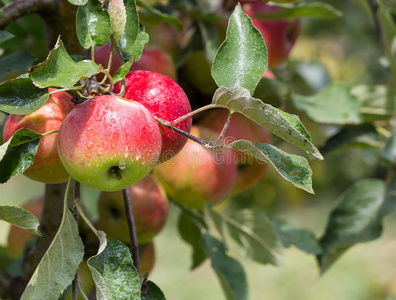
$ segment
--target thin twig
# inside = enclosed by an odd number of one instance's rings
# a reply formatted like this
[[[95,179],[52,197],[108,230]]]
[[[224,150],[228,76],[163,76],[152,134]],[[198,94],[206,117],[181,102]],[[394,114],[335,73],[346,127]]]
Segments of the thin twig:
[[[75,277],[72,283],[72,300],[77,300],[77,293],[79,281],[78,270],[76,271]],[[80,202],[80,183],[77,181],[75,181],[74,184],[74,203],[79,202]],[[74,205],[73,214],[74,218],[78,224],[78,220],[79,216],[77,208]]]
[[[79,279],[78,272],[76,272],[75,277],[72,283],[72,300],[77,300],[77,292],[79,283]]]
[[[123,191],[124,204],[125,208],[128,225],[129,229],[130,241],[130,249],[133,262],[140,278],[140,268],[139,253],[139,249],[137,239],[136,229],[134,220],[133,209],[131,201],[131,197],[128,188],[124,188]]]

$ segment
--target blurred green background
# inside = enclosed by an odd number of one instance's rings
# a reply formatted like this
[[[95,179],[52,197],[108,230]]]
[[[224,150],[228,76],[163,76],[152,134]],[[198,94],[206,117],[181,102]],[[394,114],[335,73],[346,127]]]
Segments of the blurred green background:
[[[387,300],[396,299],[396,227],[396,217],[392,214],[386,218],[383,234],[381,238],[371,242],[355,246],[346,252],[324,275],[320,276],[315,257],[304,253],[293,247],[286,250],[281,266],[260,265],[240,257],[237,247],[231,244],[231,254],[241,260],[247,274],[250,290],[250,299],[268,299],[325,300],[329,299],[348,300]],[[330,3],[345,13],[343,17],[333,20],[304,19],[302,34],[292,52],[289,66],[297,70],[310,83],[313,90],[317,91],[330,82],[343,82],[348,84],[385,83],[389,72],[383,58],[382,46],[374,30],[374,24],[366,2],[362,0],[352,1],[335,0]],[[373,150],[358,150],[350,149],[327,154],[324,162],[310,162],[313,172],[313,187],[316,194],[312,195],[293,187],[271,169],[262,182],[251,190],[227,200],[222,209],[235,210],[246,207],[267,211],[275,215],[280,216],[297,226],[313,231],[317,237],[321,236],[325,228],[328,216],[339,194],[358,179],[383,176],[383,168],[378,162],[378,154]],[[177,300],[225,299],[219,283],[208,262],[193,271],[189,270],[191,263],[191,248],[182,241],[177,231],[177,222],[178,208],[171,206],[170,215],[165,228],[155,239],[156,255],[156,264],[150,277],[164,292],[168,299]],[[0,204],[21,205],[30,198],[44,193],[44,186],[19,175],[0,187]],[[330,126],[319,126],[301,116],[316,144],[320,146],[337,128]],[[82,195],[84,204],[90,211],[93,217],[97,216],[96,203],[98,192],[84,187]],[[0,246],[6,244],[9,227],[5,222],[0,222]],[[283,149],[292,152],[296,150],[274,138],[275,143]]]

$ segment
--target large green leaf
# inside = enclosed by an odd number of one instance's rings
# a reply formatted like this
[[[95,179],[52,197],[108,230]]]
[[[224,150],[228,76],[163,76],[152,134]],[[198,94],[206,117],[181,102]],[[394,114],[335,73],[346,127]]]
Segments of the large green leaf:
[[[21,297],[21,300],[27,300],[58,299],[61,294],[70,284],[74,278],[79,265],[83,258],[84,252],[84,246],[79,235],[77,223],[74,218],[73,214],[67,206],[67,201],[70,190],[70,180],[69,182],[64,199],[62,220],[59,228],[52,242],[38,265]]]
[[[275,229],[270,220],[266,214],[249,210],[241,210],[228,216],[224,214],[221,214],[211,209],[209,210],[211,215],[216,222],[221,228],[218,227],[220,232],[225,231],[222,228],[226,228],[234,240],[240,245],[243,255],[259,263],[264,264],[269,263],[275,265],[279,263],[283,248],[280,241],[277,236]]]
[[[282,242],[283,246],[287,248],[293,245],[299,249],[308,253],[313,254],[320,254],[322,250],[319,242],[311,231],[295,227],[289,223],[285,220],[277,218],[270,216],[270,219],[275,229],[278,236]]]
[[[200,221],[196,220],[198,219],[192,215],[185,212],[182,212],[179,217],[178,224],[178,229],[181,236],[184,241],[191,245],[193,253],[192,254],[192,264],[191,269],[195,268],[202,264],[206,260],[207,256],[204,250],[201,245],[202,234],[201,230]]]
[[[22,115],[30,113],[38,109],[47,101],[49,96],[48,89],[41,89],[35,86],[31,80],[24,76],[22,76],[5,82],[0,85],[0,110],[9,113],[14,114],[18,114]]]
[[[304,150],[312,157],[316,159],[322,160],[323,158],[319,151],[313,144],[309,134],[297,116],[289,114],[261,101],[261,100],[251,97],[249,91],[243,88],[229,89],[221,86],[215,93],[212,100],[212,103],[222,107],[228,108],[244,115],[253,121],[265,127],[275,134],[287,141],[292,143]]]
[[[143,293],[142,291],[142,300],[166,300],[166,299],[163,293],[157,285],[151,281],[148,281],[146,284],[146,289]]]
[[[35,215],[24,209],[20,207],[12,206],[0,206],[0,219],[14,225],[24,229],[35,235],[40,235],[40,232],[38,228],[40,224]]]
[[[297,187],[302,189],[310,193],[314,193],[312,187],[312,172],[307,161],[304,157],[297,155],[287,153],[270,144],[261,144],[255,143],[245,140],[237,140],[229,145],[230,148],[249,154],[249,155],[269,164],[273,166],[280,175]]]
[[[342,11],[339,11],[329,4],[321,2],[314,2],[308,3],[302,2],[304,3],[292,4],[285,4],[279,6],[283,6],[283,9],[268,13],[256,13],[252,16],[255,18],[262,19],[291,19],[303,17],[307,17],[328,19],[332,19],[344,16],[343,15]]]
[[[335,150],[340,150],[349,147],[374,148],[378,148],[382,146],[380,139],[379,134],[376,129],[372,124],[362,124],[360,125],[356,125],[346,126],[334,135],[329,138],[326,143],[321,149],[321,153],[325,154]]]
[[[381,209],[384,202],[386,190],[386,185],[382,180],[374,179],[366,179],[358,182],[353,185],[340,196],[334,209],[331,213],[324,236],[320,240],[323,252],[318,258],[322,274],[349,248],[355,244],[369,241],[379,237],[382,231],[381,216]]]
[[[98,254],[88,259],[88,264],[95,282],[96,288],[96,296],[98,300],[121,299],[140,300],[141,298],[139,277],[132,261],[130,251],[126,245],[119,241],[108,241],[103,232],[99,231],[101,236]]]
[[[212,76],[219,87],[222,86],[230,88],[242,87],[247,89],[252,94],[263,75],[267,69],[268,65],[267,51],[265,43],[261,34],[253,25],[251,20],[242,10],[239,3],[230,18],[227,30],[227,35],[225,40],[220,47],[217,53],[212,66]]]
[[[211,264],[217,275],[224,291],[227,300],[248,300],[248,292],[247,279],[243,268],[239,261],[227,255],[223,244],[217,239],[211,236],[207,233],[203,233],[202,241],[201,242],[211,259]]]
[[[69,88],[75,85],[80,79],[89,77],[97,73],[100,67],[94,62],[90,60],[84,60],[76,63],[68,54],[62,42],[59,37],[58,40],[53,50],[51,50],[46,60],[43,62],[31,68],[29,72],[31,79],[36,86],[41,88],[48,87],[60,87]]]
[[[0,146],[0,183],[4,183],[14,176],[25,171],[33,162],[35,156],[39,145],[39,140],[43,135],[37,133],[31,130],[27,129],[25,131],[21,131],[24,129],[20,129],[14,133],[14,134],[7,142]]]
[[[110,34],[110,18],[109,14],[107,10],[102,10],[102,6],[99,0],[89,0],[86,5],[80,6],[78,7],[76,19],[76,25],[77,35],[81,45],[86,49],[100,45],[104,44],[108,41]]]
[[[21,72],[25,72],[33,63],[36,59],[28,52],[25,50],[19,50],[10,54],[0,57],[0,65],[2,66],[0,70],[0,79],[5,78],[3,77],[8,76],[8,78],[13,77],[18,73],[18,76]]]
[[[343,125],[346,124],[357,124],[361,122],[360,103],[358,99],[350,93],[350,87],[342,84],[332,84],[316,95],[311,96],[293,95],[292,99],[297,109],[305,112],[314,122],[322,123]]]
[[[134,53],[134,44],[138,37],[139,29],[139,19],[137,10],[135,0],[124,0],[124,3],[126,11],[126,20],[125,29],[123,35],[118,43],[118,47],[120,48],[124,61],[126,62],[133,59]]]

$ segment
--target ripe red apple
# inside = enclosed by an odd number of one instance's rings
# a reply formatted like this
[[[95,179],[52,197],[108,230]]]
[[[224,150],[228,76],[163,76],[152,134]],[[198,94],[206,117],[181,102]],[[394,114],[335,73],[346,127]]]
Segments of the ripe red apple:
[[[35,237],[33,234],[19,227],[12,225],[9,232],[8,237],[7,248],[7,252],[10,257],[15,258],[19,257],[25,249],[26,242]],[[29,200],[29,201],[22,205],[22,207],[32,213],[40,221],[44,204],[44,196],[39,196]]]
[[[229,144],[236,140],[244,139],[259,143],[270,143],[270,134],[267,129],[255,123],[239,113],[234,113],[231,118],[229,125],[224,135],[223,144]],[[238,171],[236,181],[232,191],[234,193],[239,193],[249,189],[259,182],[263,177],[267,169],[267,164],[241,152],[237,151],[232,153],[235,155],[235,160],[238,165]],[[221,132],[228,116],[228,109],[213,109],[206,114],[199,122],[200,125],[213,129],[218,134],[213,138],[217,138]]]
[[[20,115],[10,114],[7,119],[3,131],[4,142],[8,141],[17,130],[21,128],[30,129],[40,133],[44,133],[59,129],[63,120],[66,116],[75,106],[71,101],[71,96],[65,92],[51,94],[45,104],[37,110],[27,115]],[[54,133],[41,138],[36,155],[32,165],[22,174],[33,180],[52,184],[66,182],[70,176],[62,165],[58,155],[56,144],[58,133]],[[50,92],[56,89],[49,89]]]
[[[161,182],[170,196],[172,200],[186,207],[200,209],[202,209],[205,203],[210,203],[214,204],[223,201],[230,193],[235,183],[237,170],[236,165],[230,155],[230,150],[209,150],[205,149],[199,144],[189,139],[186,144],[180,152],[175,157],[168,161],[155,167],[153,173]],[[193,126],[190,134],[206,140],[210,140],[217,134],[208,128]]]
[[[172,121],[192,111],[189,100],[183,90],[178,84],[168,77],[158,73],[140,70],[128,73],[125,79],[125,98],[137,101],[142,104],[156,116],[167,121]],[[162,149],[159,161],[161,163],[171,158],[179,152],[186,143],[187,138],[173,131],[173,130],[160,125],[162,140]],[[187,132],[191,130],[192,119],[188,118],[174,126]],[[115,86],[114,91],[116,94],[120,89],[120,83]]]
[[[161,134],[157,123],[149,111],[142,105],[136,101],[132,101],[112,95],[102,95],[88,100],[77,106],[64,120],[58,134],[58,152],[64,166],[71,176],[86,186],[106,191],[113,191],[122,189],[140,180],[148,174],[157,162],[161,151]]]
[[[268,52],[268,59],[269,67],[274,67],[281,64],[287,60],[288,56],[300,33],[301,22],[299,18],[292,21],[278,20],[271,20],[257,19],[252,16],[256,13],[270,13],[281,9],[281,7],[269,5],[261,1],[239,1],[244,12],[251,17],[254,25],[262,34],[266,43]]]
[[[130,194],[134,215],[135,225],[139,244],[144,244],[150,242],[161,230],[165,224],[168,214],[168,200],[165,191],[161,185],[152,175],[148,175],[140,181],[135,184],[128,187]],[[98,209],[101,226],[109,238],[121,240],[126,243],[130,243],[128,225],[125,212],[123,195],[121,190],[112,192],[101,192],[98,204]]]
[[[144,49],[140,59],[132,64],[130,71],[137,70],[145,70],[160,73],[171,78],[176,81],[177,77],[176,68],[174,62],[169,54],[160,48],[155,46],[151,46]],[[102,65],[102,66],[107,69],[110,52],[110,45],[106,43],[102,46],[96,47],[95,50],[95,62]],[[118,69],[121,65],[121,63],[117,56],[113,53],[111,66],[109,74],[113,75]]]

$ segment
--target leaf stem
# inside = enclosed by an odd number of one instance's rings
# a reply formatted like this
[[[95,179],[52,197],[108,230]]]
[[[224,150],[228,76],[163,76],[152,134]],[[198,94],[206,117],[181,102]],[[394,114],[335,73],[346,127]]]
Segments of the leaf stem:
[[[75,206],[79,214],[90,228],[94,233],[97,237],[99,240],[100,238],[100,237],[97,230],[93,225],[89,219],[86,215],[81,205],[81,203],[80,201],[76,201],[75,204]]]
[[[128,224],[130,239],[130,250],[133,262],[139,276],[140,278],[140,271],[139,250],[135,224],[133,212],[133,208],[132,206],[130,193],[128,188],[124,188],[122,191],[123,193],[124,203],[127,220]]]
[[[186,119],[191,117],[196,114],[206,110],[216,108],[220,106],[217,104],[210,104],[205,106],[204,106],[193,111],[176,119],[171,122],[166,121],[164,122],[168,122],[170,126],[174,126],[179,123],[185,120]]]
[[[224,137],[226,131],[228,127],[232,116],[234,112],[230,110],[229,109],[229,113],[226,121],[223,127],[222,131],[219,136],[216,142],[216,144],[221,144],[222,141]]]

